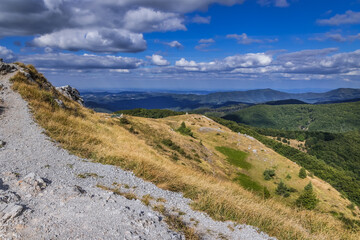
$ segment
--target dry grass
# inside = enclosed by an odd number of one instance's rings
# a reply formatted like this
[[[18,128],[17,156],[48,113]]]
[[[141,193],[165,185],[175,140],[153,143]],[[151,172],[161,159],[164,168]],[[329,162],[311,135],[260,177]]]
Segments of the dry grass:
[[[49,136],[60,143],[62,147],[79,156],[89,158],[102,163],[116,165],[134,172],[137,176],[150,181],[165,189],[183,192],[185,196],[193,199],[193,207],[206,212],[215,219],[224,220],[232,220],[239,223],[244,223],[259,227],[263,231],[280,239],[358,239],[358,233],[345,228],[341,222],[325,212],[331,206],[324,201],[318,211],[308,211],[294,208],[291,202],[291,198],[285,201],[276,197],[266,200],[257,194],[245,190],[231,179],[238,170],[227,163],[222,155],[215,150],[216,145],[223,145],[239,149],[251,153],[248,160],[259,172],[245,172],[254,179],[260,181],[263,169],[272,166],[278,167],[278,177],[283,178],[288,171],[296,172],[298,168],[296,164],[278,155],[258,142],[250,142],[225,128],[197,115],[179,116],[158,120],[128,117],[130,124],[139,134],[134,134],[128,130],[129,126],[122,125],[119,120],[110,118],[109,115],[95,113],[59,95],[40,80],[36,84],[27,82],[21,74],[17,74],[14,78],[13,88],[17,91],[29,102],[36,120],[46,131]],[[348,200],[341,200],[336,191],[320,180],[316,179],[315,190],[326,197],[327,193],[323,189],[328,186],[336,200],[342,201],[337,208],[343,209],[343,204],[349,204]],[[178,154],[178,161],[172,158],[175,151],[161,144],[161,139],[170,139],[184,150],[191,158]],[[178,128],[182,120],[194,132],[196,139],[179,134],[172,130]],[[199,126],[221,128],[225,133],[198,133]],[[293,177],[292,182],[299,189],[307,184],[310,179],[301,181]],[[67,108],[63,109],[54,104],[54,97],[63,100]],[[259,150],[256,154],[247,148],[249,144]],[[30,72],[34,75],[39,74],[35,70],[30,67]],[[269,189],[274,189],[274,183],[267,183]],[[268,159],[265,163],[261,158]]]

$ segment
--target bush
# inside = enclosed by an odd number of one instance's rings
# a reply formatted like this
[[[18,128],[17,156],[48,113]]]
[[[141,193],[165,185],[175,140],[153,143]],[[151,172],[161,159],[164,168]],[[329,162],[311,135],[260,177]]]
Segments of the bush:
[[[307,175],[305,168],[301,168],[299,172],[299,177],[303,179],[304,179],[308,176]]]
[[[296,201],[296,205],[299,207],[306,208],[304,209],[310,210],[314,209],[317,205],[319,201],[316,196],[314,192],[313,193],[313,188],[311,182],[304,188],[304,191],[299,197]]]
[[[264,179],[268,181],[274,178],[275,174],[276,176],[275,170],[271,169],[268,169],[263,172]]]

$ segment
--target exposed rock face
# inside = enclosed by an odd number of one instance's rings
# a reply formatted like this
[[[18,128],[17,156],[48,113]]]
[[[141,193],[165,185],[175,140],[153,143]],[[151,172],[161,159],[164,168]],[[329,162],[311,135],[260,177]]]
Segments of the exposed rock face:
[[[14,72],[18,70],[18,66],[14,64],[8,64],[3,62],[1,58],[0,59],[0,75],[5,75],[5,74]]]
[[[75,101],[79,103],[82,107],[84,102],[80,95],[79,91],[75,88],[72,87],[68,85],[64,86],[55,88],[62,94],[70,99]]]

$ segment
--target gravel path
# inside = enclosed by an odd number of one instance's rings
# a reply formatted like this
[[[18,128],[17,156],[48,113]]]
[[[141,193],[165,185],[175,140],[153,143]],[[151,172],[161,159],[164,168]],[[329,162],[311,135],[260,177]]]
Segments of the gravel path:
[[[204,213],[193,211],[189,206],[190,200],[185,198],[180,194],[160,189],[153,184],[138,178],[130,172],[122,170],[118,167],[93,163],[85,159],[81,159],[60,148],[45,135],[42,130],[33,120],[26,102],[16,93],[12,91],[8,80],[12,74],[0,76],[0,82],[4,87],[0,94],[0,122],[0,239],[186,239],[183,235],[171,230],[164,220],[164,216],[145,205],[139,200],[130,200],[120,195],[101,189],[97,185],[112,187],[114,182],[121,184],[121,191],[134,193],[140,200],[143,195],[149,194],[156,199],[161,198],[165,199],[164,205],[173,215],[180,212],[184,221],[195,229],[202,239],[270,239],[267,235],[250,226],[244,225],[236,225],[231,222],[218,222],[213,220]],[[78,177],[81,173],[85,178]]]

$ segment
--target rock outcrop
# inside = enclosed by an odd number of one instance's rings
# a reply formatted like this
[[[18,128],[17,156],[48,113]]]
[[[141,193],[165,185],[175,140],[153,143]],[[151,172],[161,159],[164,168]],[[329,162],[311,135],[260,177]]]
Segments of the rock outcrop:
[[[5,75],[5,74],[14,72],[18,70],[18,66],[15,64],[8,64],[3,62],[3,59],[0,58],[0,75]]]
[[[65,86],[57,87],[56,86],[56,90],[57,90],[63,95],[67,97],[72,100],[76,101],[77,102],[81,105],[83,106],[84,102],[80,95],[79,91],[75,88],[72,87],[68,85]]]

